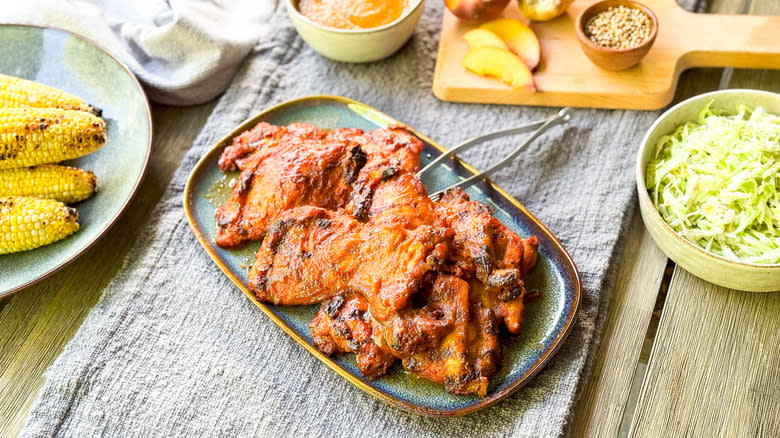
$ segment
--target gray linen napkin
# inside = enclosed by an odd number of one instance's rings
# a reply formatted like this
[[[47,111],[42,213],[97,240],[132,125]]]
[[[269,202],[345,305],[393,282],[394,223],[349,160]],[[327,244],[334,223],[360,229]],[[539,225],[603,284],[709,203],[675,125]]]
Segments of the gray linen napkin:
[[[430,92],[442,10],[441,2],[430,0],[414,37],[400,52],[385,61],[368,65],[339,64],[320,57],[303,43],[281,10],[272,17],[272,37],[260,44],[239,72],[178,169],[145,231],[141,234],[121,271],[50,369],[21,436],[288,436],[377,437],[414,436],[557,436],[564,433],[578,390],[582,387],[605,316],[621,242],[634,205],[633,162],[639,139],[658,113],[577,109],[569,126],[544,136],[494,178],[553,231],[570,251],[581,273],[584,295],[579,315],[569,337],[548,366],[523,389],[495,406],[464,417],[444,419],[423,418],[391,408],[361,392],[315,359],[258,311],[216,267],[191,234],[182,211],[182,192],[187,176],[199,157],[216,141],[244,119],[273,104],[296,97],[324,93],[344,95],[377,107],[449,146],[479,133],[520,124],[553,114],[553,108],[457,104],[438,101]],[[508,139],[465,156],[477,168],[486,168],[517,142]]]
[[[0,10],[0,23],[16,23],[54,26],[82,35],[96,42],[127,64],[144,85],[150,100],[172,105],[191,105],[211,100],[227,87],[244,59],[269,29],[266,23],[278,0],[25,0],[5,2]]]

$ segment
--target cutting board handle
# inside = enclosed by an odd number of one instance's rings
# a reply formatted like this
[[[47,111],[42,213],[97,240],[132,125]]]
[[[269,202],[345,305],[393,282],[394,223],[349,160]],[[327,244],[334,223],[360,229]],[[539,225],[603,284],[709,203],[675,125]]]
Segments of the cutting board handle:
[[[679,11],[666,23],[659,23],[659,32],[665,31],[674,32],[681,51],[679,59],[681,69],[693,67],[725,67],[748,68],[765,68],[780,69],[780,16],[763,16],[708,14],[691,13],[678,7]]]
[[[680,74],[684,70],[697,67],[723,67],[780,69],[780,17],[706,14],[696,14],[685,11],[673,0],[638,0],[653,10],[659,21],[659,29],[654,45],[640,64],[624,71],[614,72],[601,69],[588,60],[579,46],[575,30],[576,16],[598,0],[575,0],[565,14],[553,20],[531,24],[540,42],[542,54],[541,64],[533,76],[538,93],[531,94],[516,91],[497,80],[481,77],[465,70],[461,62],[469,49],[462,35],[476,25],[460,22],[449,12],[444,12],[433,86],[434,94],[444,101],[497,104],[563,106],[655,110],[662,108],[672,102]],[[524,19],[516,1],[511,1],[503,13],[509,18]],[[771,4],[780,0],[762,0]],[[767,10],[776,11],[776,7],[770,6]]]

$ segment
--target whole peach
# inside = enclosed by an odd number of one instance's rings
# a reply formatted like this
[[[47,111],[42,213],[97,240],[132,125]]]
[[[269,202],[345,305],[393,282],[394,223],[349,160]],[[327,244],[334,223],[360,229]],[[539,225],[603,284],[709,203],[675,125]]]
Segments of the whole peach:
[[[444,0],[445,5],[458,18],[465,21],[484,21],[491,20],[499,16],[509,2],[509,0]]]

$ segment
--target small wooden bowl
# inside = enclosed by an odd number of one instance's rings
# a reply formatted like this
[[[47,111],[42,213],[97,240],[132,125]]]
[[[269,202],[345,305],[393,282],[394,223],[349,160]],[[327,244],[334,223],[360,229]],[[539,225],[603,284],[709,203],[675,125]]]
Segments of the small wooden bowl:
[[[637,65],[650,49],[654,42],[658,31],[658,20],[654,13],[646,6],[635,1],[627,0],[605,0],[594,4],[582,11],[576,21],[576,31],[580,45],[585,55],[595,64],[605,70],[614,71],[624,70]],[[639,46],[627,49],[617,49],[600,46],[589,39],[584,30],[586,24],[591,17],[612,7],[622,6],[640,10],[648,16],[651,22],[651,29],[650,36]]]

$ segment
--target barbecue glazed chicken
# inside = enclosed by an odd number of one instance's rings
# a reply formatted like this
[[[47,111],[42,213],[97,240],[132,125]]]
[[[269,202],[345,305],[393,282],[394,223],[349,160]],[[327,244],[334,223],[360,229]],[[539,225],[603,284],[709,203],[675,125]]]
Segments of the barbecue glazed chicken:
[[[406,307],[412,294],[418,290],[426,273],[438,270],[444,262],[449,248],[447,240],[451,233],[449,229],[427,225],[408,230],[389,221],[378,224],[372,222],[360,223],[349,215],[315,207],[300,207],[284,212],[269,229],[249,273],[249,284],[260,300],[278,305],[295,305],[319,303],[351,289],[360,293],[369,301],[373,317],[383,319],[394,312]]]
[[[373,331],[367,302],[361,294],[351,294],[347,295],[338,295],[324,302],[320,310],[311,323],[311,331],[315,345],[323,352],[329,355],[336,353],[355,352],[357,365],[362,374],[368,378],[375,378],[384,375],[387,371],[398,359],[386,348],[381,347],[372,340]]]
[[[512,335],[520,332],[525,292],[524,279],[536,264],[537,238],[523,239],[500,223],[485,205],[471,200],[460,188],[447,191],[438,202],[431,201],[416,174],[419,169],[422,143],[402,127],[394,126],[365,133],[357,129],[322,130],[304,123],[281,127],[262,123],[236,137],[219,158],[221,169],[242,171],[229,198],[217,211],[217,244],[230,249],[251,240],[263,240],[249,272],[249,284],[259,300],[277,305],[322,304],[310,327],[315,345],[326,354],[353,352],[360,372],[370,380],[382,376],[397,361],[409,372],[442,385],[451,394],[485,396],[502,357],[499,334],[503,325]]]
[[[297,206],[317,206],[333,210],[343,207],[351,192],[350,184],[366,160],[359,147],[353,145],[347,134],[357,130],[334,130],[327,133],[310,125],[296,124],[281,128],[265,123],[259,123],[255,128],[238,136],[219,158],[219,165],[224,170],[242,170],[228,201],[218,209],[216,217],[218,228],[216,243],[223,247],[239,247],[247,241],[261,239],[270,225],[275,221],[280,213]]]
[[[525,294],[524,279],[536,264],[538,242],[535,235],[523,240],[496,219],[485,205],[475,201],[470,201],[467,195],[458,187],[444,193],[439,203],[440,214],[449,227],[455,231],[454,250],[450,265],[451,273],[472,282],[472,294],[476,299],[471,301],[480,303],[486,308],[491,309],[497,318],[503,322],[509,332],[513,334],[519,334],[524,306],[523,298]]]

